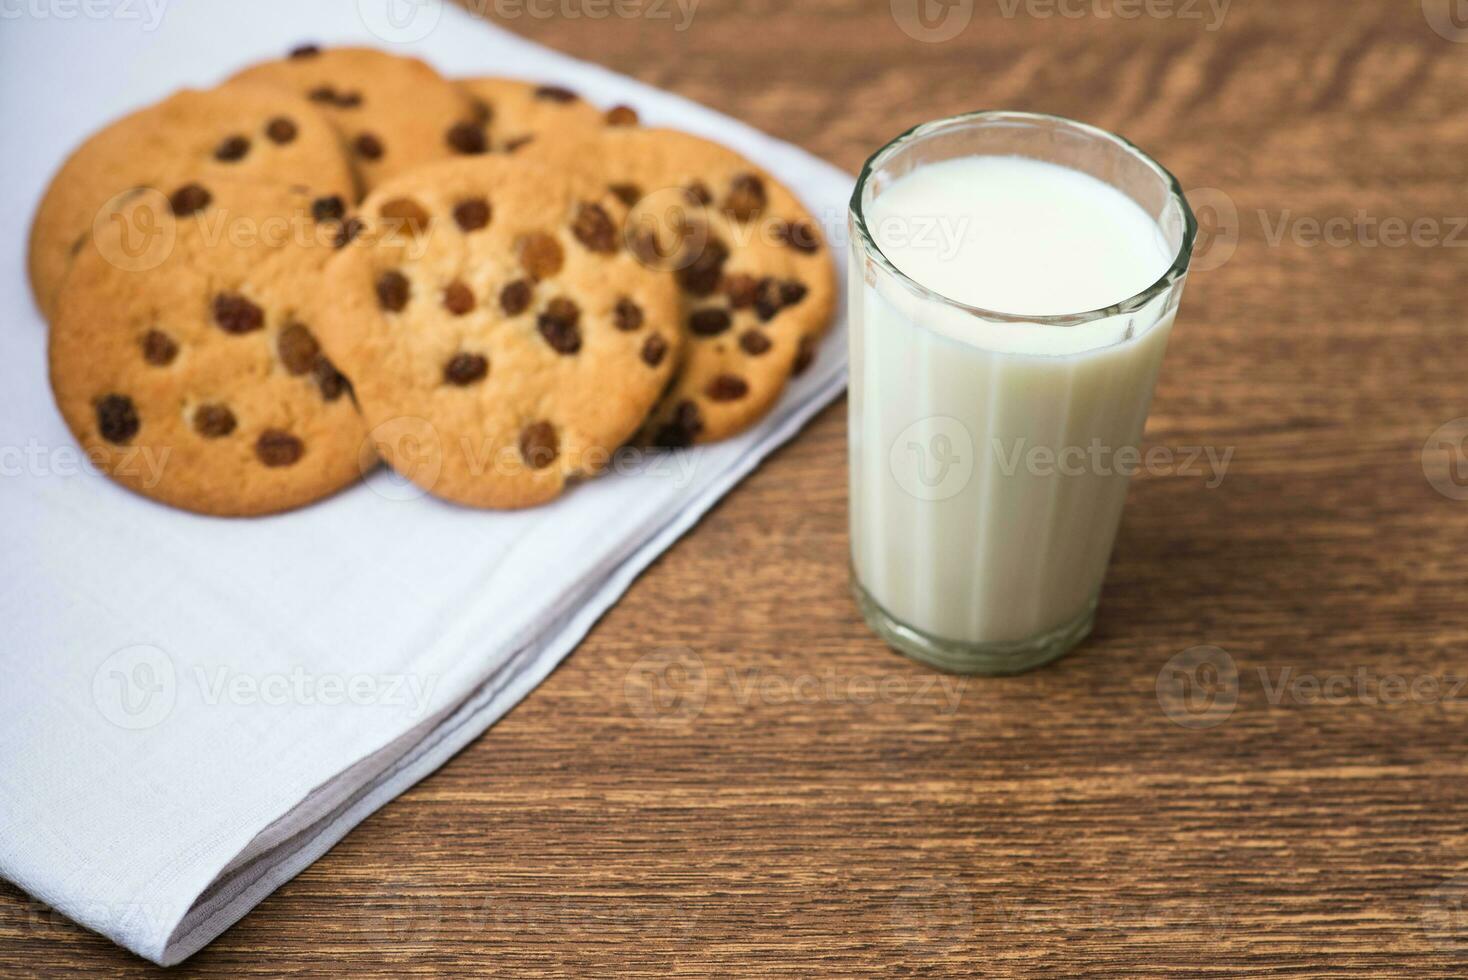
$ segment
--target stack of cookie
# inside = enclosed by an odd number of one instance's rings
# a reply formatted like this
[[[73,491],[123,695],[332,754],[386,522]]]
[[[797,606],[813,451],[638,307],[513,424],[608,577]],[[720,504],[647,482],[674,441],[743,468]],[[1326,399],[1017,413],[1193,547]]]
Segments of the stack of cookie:
[[[51,322],[51,384],[65,420],[94,462],[125,486],[172,506],[215,515],[257,515],[294,508],[332,494],[383,462],[438,496],[476,507],[524,508],[557,498],[571,481],[601,473],[624,445],[680,447],[727,438],[753,425],[776,403],[788,379],[808,366],[831,319],[835,288],[833,264],[817,224],[790,192],[750,161],[715,143],[682,133],[641,128],[628,106],[599,110],[565,87],[500,79],[446,80],[421,62],[374,50],[306,48],[249,69],[215,90],[186,91],[114,123],[85,142],[57,173],[38,210],[31,235],[30,276],[38,304]]]

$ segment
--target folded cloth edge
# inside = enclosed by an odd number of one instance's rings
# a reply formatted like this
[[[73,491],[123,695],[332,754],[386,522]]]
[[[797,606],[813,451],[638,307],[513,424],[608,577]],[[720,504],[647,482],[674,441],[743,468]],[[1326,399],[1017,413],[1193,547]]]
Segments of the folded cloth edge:
[[[846,382],[845,360],[832,365],[809,396],[789,408],[735,464],[678,512],[604,581],[589,587],[585,605],[571,611],[544,645],[530,644],[515,654],[511,661],[383,772],[360,788],[345,804],[282,844],[277,858],[241,887],[231,888],[231,874],[216,880],[168,937],[156,946],[135,951],[163,967],[177,964],[209,944],[277,888],[304,870],[371,814],[435,770],[491,726],[543,680],[575,648],[598,619],[619,599],[639,574],[699,520],[724,495],[842,393]],[[234,870],[236,875],[252,867],[248,864]]]

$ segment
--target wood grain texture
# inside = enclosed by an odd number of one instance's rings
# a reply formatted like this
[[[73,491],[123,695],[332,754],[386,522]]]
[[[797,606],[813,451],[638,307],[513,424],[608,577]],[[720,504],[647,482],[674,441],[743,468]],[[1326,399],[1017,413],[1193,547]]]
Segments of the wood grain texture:
[[[1441,37],[1418,2],[1234,1],[1217,31],[1204,19],[1102,17],[1115,3],[1072,4],[1082,17],[1034,17],[1049,5],[976,0],[970,24],[946,43],[921,43],[900,30],[888,2],[703,0],[686,31],[667,19],[498,17],[513,30],[721,109],[854,170],[871,150],[912,123],[968,109],[999,106],[1059,112],[1123,132],[1238,217],[1204,215],[1233,256],[1191,279],[1156,398],[1147,444],[1235,450],[1221,485],[1201,473],[1145,474],[1135,479],[1094,638],[1066,661],[1019,679],[960,682],[893,656],[865,629],[848,597],[844,404],[831,407],[647,572],[561,668],[486,737],[374,817],[178,972],[187,975],[484,973],[1031,976],[1463,976],[1468,969],[1467,694],[1467,504],[1433,490],[1422,465],[1422,446],[1442,423],[1468,414],[1464,380],[1465,243],[1391,245],[1354,230],[1332,245],[1308,245],[1309,219],[1429,219],[1448,231],[1468,215],[1468,45]],[[156,971],[12,889],[0,889],[0,973],[145,975]],[[1175,724],[1157,697],[1158,672],[1178,652],[1204,643],[1226,649],[1238,667],[1237,707],[1213,728]],[[1279,684],[1299,677],[1366,676],[1366,693],[1326,697]],[[1419,690],[1381,704],[1372,685],[1396,675]]]

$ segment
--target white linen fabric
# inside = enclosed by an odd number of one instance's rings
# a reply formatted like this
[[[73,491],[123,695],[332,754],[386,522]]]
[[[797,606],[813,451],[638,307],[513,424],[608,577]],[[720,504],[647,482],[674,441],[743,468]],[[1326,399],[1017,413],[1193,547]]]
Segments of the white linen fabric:
[[[641,571],[737,482],[841,392],[845,378],[844,311],[813,366],[760,426],[733,441],[649,461],[575,488],[551,506],[518,513],[478,512],[438,502],[381,470],[359,487],[295,513],[254,520],[213,519],[170,510],[119,488],[89,468],[54,408],[47,381],[45,327],[25,284],[25,231],[49,176],[80,139],[107,121],[183,86],[210,86],[247,64],[303,42],[372,44],[416,54],[450,75],[497,74],[562,82],[604,103],[634,104],[648,124],[675,126],[719,140],[756,159],[794,189],[825,225],[839,260],[850,175],[694,103],[531,44],[438,0],[249,0],[87,0],[6,5],[0,37],[0,130],[6,133],[5,179],[0,184],[0,307],[6,315],[0,373],[0,813],[0,873],[45,903],[156,963],[175,964],[207,944],[376,809],[429,773],[507,712],[554,668]],[[643,17],[666,11],[660,30],[688,28],[689,3],[641,6]]]

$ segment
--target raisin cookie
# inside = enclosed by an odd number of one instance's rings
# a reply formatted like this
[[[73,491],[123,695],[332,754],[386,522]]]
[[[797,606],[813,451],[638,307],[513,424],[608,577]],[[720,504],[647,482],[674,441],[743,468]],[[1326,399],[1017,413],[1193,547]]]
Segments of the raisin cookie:
[[[545,134],[558,134],[579,130],[598,130],[605,126],[634,126],[639,121],[636,111],[624,104],[603,112],[582,99],[576,92],[561,85],[540,84],[505,78],[483,77],[458,82],[475,102],[477,118],[482,119],[491,151],[513,152]]]
[[[237,176],[287,183],[309,184],[325,192],[350,195],[355,184],[336,133],[324,116],[307,102],[275,89],[256,85],[234,84],[207,91],[186,90],[111,124],[85,141],[57,171],[37,210],[30,235],[29,277],[38,306],[49,319],[54,312],[56,293],[77,251],[96,223],[107,223],[106,211],[117,196],[143,186],[173,186],[183,174]]]
[[[672,278],[640,263],[622,244],[625,206],[596,183],[520,163],[520,156],[496,155],[435,164],[380,187],[360,208],[361,234],[329,265],[326,284],[334,306],[323,324],[322,344],[354,381],[358,402],[380,454],[391,467],[435,495],[472,506],[516,509],[552,500],[570,480],[599,472],[639,426],[672,376],[679,355],[678,300]]]
[[[309,45],[295,49],[287,58],[251,66],[234,78],[281,87],[304,96],[323,109],[338,129],[359,176],[364,192],[407,170],[457,154],[477,155],[488,150],[483,124],[470,97],[422,61],[367,48],[321,48]]]
[[[548,139],[524,152],[528,163],[596,175],[614,196],[633,206],[624,234],[630,248],[649,266],[670,270],[680,289],[687,348],[672,386],[651,415],[642,438],[655,444],[674,447],[728,438],[750,427],[774,406],[790,378],[808,368],[832,319],[836,291],[834,267],[818,223],[792,194],[761,168],[725,147],[689,134],[658,129],[608,129],[592,136]]]
[[[322,290],[323,271],[341,236],[335,220],[319,221],[321,198],[289,186],[208,174],[173,188],[140,194],[117,209],[117,220],[100,230],[79,253],[58,297],[49,350],[51,384],[60,412],[90,458],[118,482],[150,498],[188,510],[211,515],[258,515],[290,509],[326,496],[360,478],[365,432],[347,381],[322,352],[314,330],[331,298]],[[135,243],[152,231],[160,250],[139,263]]]

